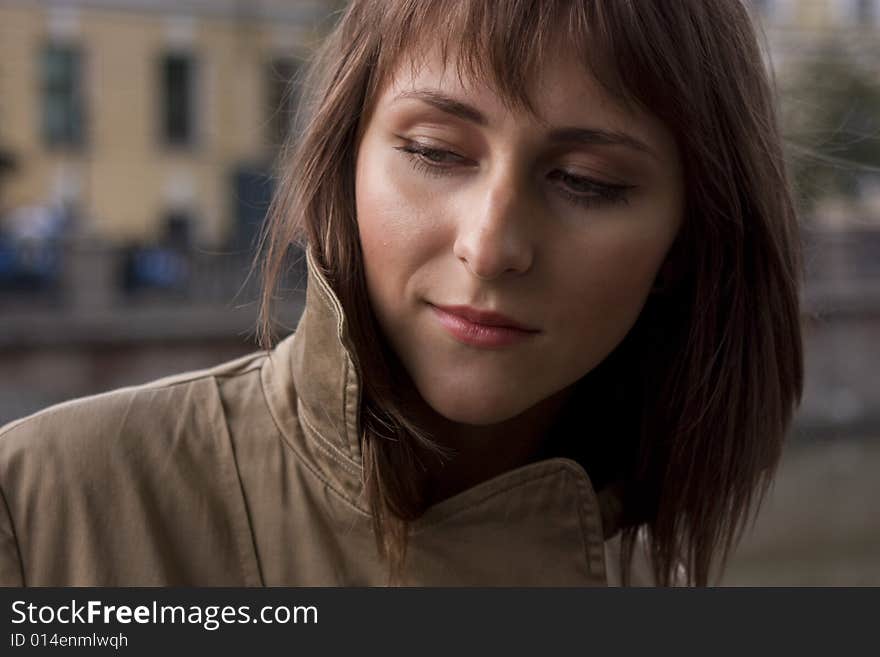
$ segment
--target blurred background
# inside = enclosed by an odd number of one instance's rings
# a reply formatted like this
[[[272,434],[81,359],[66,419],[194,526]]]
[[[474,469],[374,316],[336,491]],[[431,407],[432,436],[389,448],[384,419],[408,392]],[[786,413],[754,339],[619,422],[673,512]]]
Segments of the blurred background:
[[[213,364],[254,350],[257,282],[248,276],[255,240],[273,191],[272,165],[297,107],[296,74],[345,2],[325,0],[0,0],[0,424],[63,400]],[[806,338],[807,389],[776,483],[722,581],[728,585],[880,585],[880,145],[880,0],[751,0],[776,72],[790,161],[802,218],[807,271],[803,322]],[[300,271],[293,271],[282,321],[293,328],[301,308]]]

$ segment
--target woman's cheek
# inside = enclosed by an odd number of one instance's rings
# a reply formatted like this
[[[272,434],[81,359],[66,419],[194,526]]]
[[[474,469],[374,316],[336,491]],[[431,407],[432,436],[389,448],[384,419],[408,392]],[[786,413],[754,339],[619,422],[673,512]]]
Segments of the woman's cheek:
[[[428,251],[431,247],[431,221],[430,204],[411,198],[412,191],[398,172],[388,171],[388,175],[378,177],[370,185],[370,179],[365,177],[357,196],[358,223],[367,276],[374,293],[381,292],[383,297],[387,295],[399,295],[405,292],[407,282],[422,261],[428,257]]]
[[[367,249],[389,243],[390,238],[402,228],[403,207],[406,203],[401,194],[405,187],[401,178],[401,173],[392,161],[378,156],[375,148],[370,148],[368,143],[361,151],[362,158],[359,162],[356,190],[356,203],[359,229],[363,246]]]

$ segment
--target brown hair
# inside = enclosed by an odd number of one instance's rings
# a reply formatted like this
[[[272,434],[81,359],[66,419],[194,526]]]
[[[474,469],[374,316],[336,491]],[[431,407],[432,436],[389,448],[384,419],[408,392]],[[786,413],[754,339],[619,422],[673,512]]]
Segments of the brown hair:
[[[368,302],[355,213],[354,176],[358,134],[378,92],[400,62],[416,56],[419,44],[439,42],[444,54],[455,51],[455,66],[468,78],[488,81],[510,105],[530,108],[528,90],[546,50],[563,40],[611,94],[658,117],[674,133],[684,167],[686,207],[683,225],[658,284],[629,335],[582,383],[605,397],[593,410],[615,438],[604,455],[606,469],[627,475],[621,566],[625,582],[639,527],[646,528],[657,583],[668,585],[683,565],[689,584],[706,585],[713,567],[723,564],[767,490],[779,461],[782,444],[802,388],[802,351],[799,318],[800,259],[798,229],[786,175],[772,89],[748,12],[738,0],[645,0],[637,3],[614,0],[353,0],[318,53],[307,80],[301,137],[281,161],[280,182],[264,235],[262,329],[268,344],[273,301],[291,243],[306,243],[341,300],[362,383],[361,424],[365,482],[380,554],[390,559],[390,573],[398,573],[405,555],[407,523],[425,510],[417,455],[436,446],[411,425],[395,393],[394,372],[372,345],[383,341]]]

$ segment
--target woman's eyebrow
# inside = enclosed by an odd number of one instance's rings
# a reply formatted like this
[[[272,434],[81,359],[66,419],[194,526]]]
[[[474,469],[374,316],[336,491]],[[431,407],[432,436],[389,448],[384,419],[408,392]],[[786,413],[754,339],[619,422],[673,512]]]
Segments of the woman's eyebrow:
[[[647,154],[657,159],[657,154],[646,143],[631,135],[620,131],[592,128],[567,127],[553,130],[549,133],[548,137],[551,142],[570,144],[624,146]]]
[[[644,142],[629,134],[620,131],[595,128],[565,127],[552,130],[548,136],[549,141],[562,144],[624,146],[657,157],[656,153]],[[469,104],[451,97],[439,91],[427,89],[404,91],[395,96],[394,101],[402,99],[413,99],[421,101],[445,113],[481,126],[486,126],[489,122],[487,118],[481,111]]]
[[[451,115],[482,126],[488,125],[488,120],[485,115],[476,108],[468,104],[452,98],[438,91],[430,90],[410,90],[402,92],[395,96],[394,101],[402,99],[415,99],[423,102]]]

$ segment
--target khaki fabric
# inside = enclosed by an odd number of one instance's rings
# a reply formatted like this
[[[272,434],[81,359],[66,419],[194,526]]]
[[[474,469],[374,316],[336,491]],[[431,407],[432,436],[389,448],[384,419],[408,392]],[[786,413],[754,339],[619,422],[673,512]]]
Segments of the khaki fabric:
[[[306,308],[296,331],[269,353],[260,352],[214,367],[57,405],[0,429],[0,584],[10,586],[238,586],[385,585],[388,568],[378,559],[364,496],[358,429],[359,382],[346,343],[346,326],[339,302],[310,259]],[[597,496],[584,469],[574,460],[552,457],[500,475],[431,507],[412,527],[404,578],[404,585],[508,585],[583,586],[618,584],[616,517],[619,501],[610,489]],[[647,561],[634,564],[636,583],[649,583]]]

